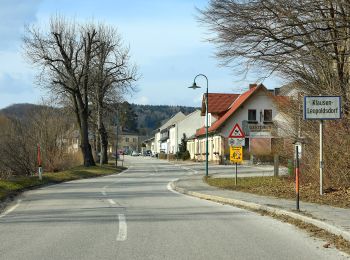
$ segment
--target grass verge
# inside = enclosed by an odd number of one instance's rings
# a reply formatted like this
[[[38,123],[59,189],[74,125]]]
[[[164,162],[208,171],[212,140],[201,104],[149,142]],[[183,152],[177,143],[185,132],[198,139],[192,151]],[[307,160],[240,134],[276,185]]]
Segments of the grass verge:
[[[266,195],[290,199],[295,199],[294,186],[293,180],[286,178],[264,177],[259,177],[239,178],[237,187],[235,184],[235,180],[232,178],[211,178],[209,177],[204,179],[208,184],[220,188],[248,192],[261,195]],[[316,226],[284,215],[279,215],[262,210],[258,210],[241,206],[237,206],[257,213],[258,213],[264,216],[269,216],[281,221],[291,224],[307,232],[313,237],[327,241],[322,247],[328,248],[333,246],[342,251],[350,255],[350,242],[346,240],[341,236],[335,235]],[[304,185],[304,191],[308,190],[308,196],[305,198],[309,201],[314,202],[318,201],[317,196],[311,189],[310,185]],[[338,196],[329,192],[325,201],[329,204],[338,204],[333,202],[334,198]]]
[[[209,177],[204,179],[209,185],[224,189],[246,192],[261,195],[287,199],[295,200],[295,186],[293,178],[285,177],[254,177],[238,178],[238,182],[236,187],[234,178],[213,178]],[[324,195],[320,196],[319,191],[319,186],[308,183],[303,183],[301,179],[299,192],[300,200],[306,202],[310,202],[344,208],[350,208],[350,189],[340,188],[332,188],[324,189]]]
[[[0,180],[0,201],[3,201],[7,198],[14,196],[23,191],[32,188],[50,184],[55,184],[68,181],[89,178],[98,177],[118,173],[125,169],[124,167],[118,167],[117,169],[109,166],[103,166],[101,167],[97,166],[89,167],[79,166],[64,171],[53,173],[48,172],[43,174],[42,181],[38,180],[38,176],[26,176],[13,178],[6,180]]]

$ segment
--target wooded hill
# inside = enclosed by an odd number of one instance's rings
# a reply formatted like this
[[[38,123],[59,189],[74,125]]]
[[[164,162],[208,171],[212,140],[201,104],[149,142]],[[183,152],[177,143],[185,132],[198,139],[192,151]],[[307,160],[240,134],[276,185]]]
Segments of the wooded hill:
[[[151,136],[153,131],[159,127],[167,120],[174,115],[180,111],[186,115],[192,112],[197,108],[193,107],[177,106],[157,105],[146,105],[130,104],[131,110],[135,113],[136,127],[135,129],[129,129],[133,131],[138,131],[142,135]],[[20,120],[25,120],[29,119],[31,114],[44,106],[25,103],[22,104],[15,104],[0,110],[0,113],[3,113],[6,117],[16,118]]]

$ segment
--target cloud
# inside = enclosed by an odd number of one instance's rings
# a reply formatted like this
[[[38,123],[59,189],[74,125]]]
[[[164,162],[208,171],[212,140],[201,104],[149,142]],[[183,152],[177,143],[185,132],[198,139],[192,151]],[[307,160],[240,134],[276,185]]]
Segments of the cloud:
[[[7,49],[16,48],[20,42],[20,41],[24,26],[26,23],[30,23],[36,20],[36,13],[40,4],[41,0],[1,0],[0,17],[1,17],[0,30],[0,49]]]
[[[32,92],[33,88],[30,80],[26,80],[25,78],[22,78],[22,75],[14,76],[8,73],[4,73],[0,74],[0,93],[3,94],[21,94],[25,92],[30,93]]]
[[[144,105],[148,105],[149,103],[149,98],[145,96],[141,96],[141,97],[136,98],[133,103]]]

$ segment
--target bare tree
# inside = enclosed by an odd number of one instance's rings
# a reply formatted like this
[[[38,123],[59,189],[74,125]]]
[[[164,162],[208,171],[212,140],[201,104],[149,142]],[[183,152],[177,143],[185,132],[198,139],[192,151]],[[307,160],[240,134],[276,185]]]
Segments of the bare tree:
[[[80,27],[78,31],[74,22],[70,23],[62,18],[55,17],[51,19],[49,31],[43,32],[34,26],[27,29],[24,39],[24,46],[27,57],[36,65],[43,69],[40,77],[41,83],[59,97],[68,98],[72,104],[80,130],[81,142],[81,149],[83,154],[85,167],[95,165],[93,158],[89,141],[88,121],[89,113],[89,93],[91,65],[97,42],[96,38],[97,34],[96,30],[89,30]]]
[[[246,68],[256,67],[265,69],[269,73],[277,73],[284,78],[298,83],[311,94],[333,94],[342,96],[344,112],[349,114],[349,88],[350,70],[349,66],[350,42],[350,2],[346,0],[254,0],[250,1],[232,0],[211,0],[208,8],[200,11],[200,21],[209,27],[214,36],[209,39],[217,45],[217,56],[227,65],[237,61]]]
[[[83,154],[85,166],[95,165],[89,140],[89,119],[95,112],[98,134],[101,145],[101,162],[107,162],[107,155],[108,137],[103,123],[103,119],[106,107],[113,101],[118,100],[123,94],[132,89],[132,82],[136,80],[136,67],[129,64],[129,54],[128,49],[123,47],[119,34],[111,27],[92,23],[80,24],[69,22],[60,17],[53,17],[48,32],[42,32],[39,28],[31,27],[27,29],[24,39],[24,44],[27,57],[35,64],[41,68],[42,72],[39,77],[41,84],[48,88],[54,94],[69,103],[74,110],[80,131],[81,141],[81,149]]]
[[[93,103],[96,111],[96,124],[98,132],[100,144],[100,164],[109,162],[107,157],[108,137],[103,118],[105,117],[106,113],[112,109],[114,104],[120,101],[124,94],[129,91],[133,91],[133,87],[132,83],[137,80],[136,66],[130,64],[129,49],[124,47],[121,38],[116,29],[102,24],[96,29],[97,32],[98,46],[94,60],[92,98]]]

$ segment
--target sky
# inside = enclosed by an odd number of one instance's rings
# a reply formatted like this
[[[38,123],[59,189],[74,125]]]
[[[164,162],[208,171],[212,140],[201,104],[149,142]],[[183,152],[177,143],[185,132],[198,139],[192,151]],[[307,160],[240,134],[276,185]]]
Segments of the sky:
[[[188,88],[193,82],[194,77],[199,73],[207,75],[210,93],[240,93],[248,88],[249,83],[261,82],[261,74],[255,72],[247,75],[239,75],[234,69],[220,66],[220,62],[215,56],[215,46],[205,40],[208,36],[208,29],[199,24],[196,18],[198,14],[196,8],[205,8],[208,4],[208,0],[70,0],[0,0],[0,15],[1,19],[0,28],[0,109],[15,103],[40,103],[42,99],[48,96],[46,90],[38,86],[35,77],[38,73],[38,69],[28,62],[23,55],[22,40],[25,25],[37,24],[45,29],[51,16],[58,14],[80,22],[96,21],[115,26],[123,38],[125,45],[130,47],[131,61],[137,65],[140,78],[136,84],[137,91],[131,95],[124,97],[131,103],[157,105],[170,105],[199,106],[207,83],[203,77],[198,77],[196,81],[204,89],[193,90]],[[282,80],[272,76],[262,82],[268,88],[280,87]]]

